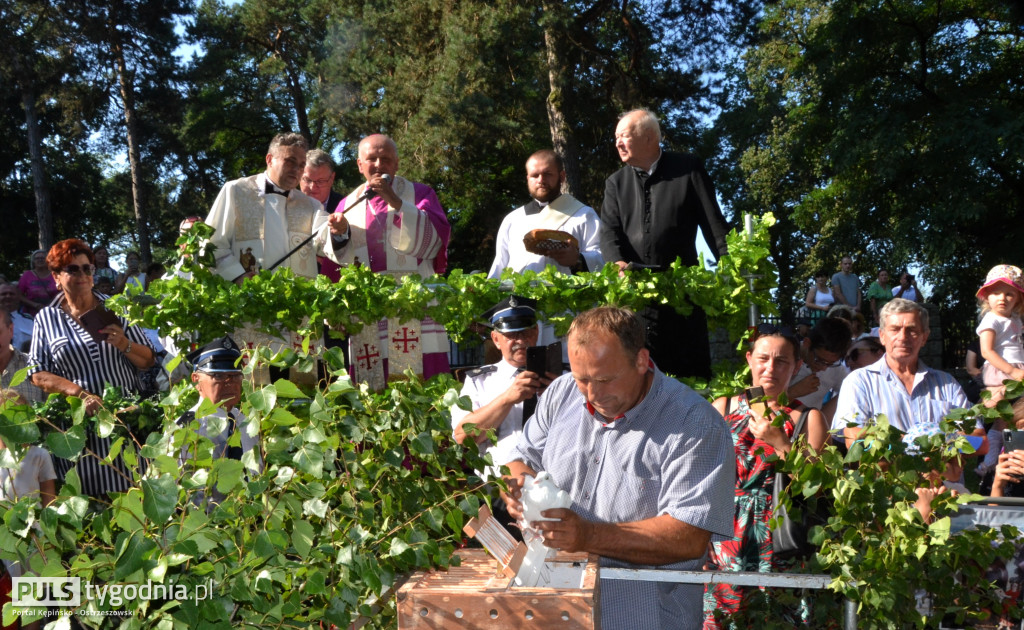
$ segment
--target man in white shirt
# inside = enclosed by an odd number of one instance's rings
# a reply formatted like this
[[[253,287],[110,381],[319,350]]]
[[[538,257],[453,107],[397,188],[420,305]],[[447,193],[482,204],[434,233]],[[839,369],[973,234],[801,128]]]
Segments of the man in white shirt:
[[[883,307],[880,313],[880,339],[887,352],[877,362],[852,372],[841,390],[832,427],[835,433],[844,435],[848,446],[858,439],[864,426],[874,421],[875,416],[885,415],[892,427],[907,434],[907,440],[938,431],[940,420],[955,408],[967,408],[971,406],[958,382],[950,374],[927,367],[918,358],[929,336],[928,313],[921,305],[901,298],[894,298]],[[973,435],[986,436],[980,420],[974,426]]]
[[[600,220],[596,211],[562,190],[566,175],[561,157],[552,150],[542,150],[531,155],[526,163],[527,185],[532,200],[506,215],[499,228],[496,239],[496,254],[488,273],[488,278],[499,278],[505,269],[509,268],[518,273],[528,270],[541,272],[550,264],[563,274],[600,270],[604,263],[600,246]],[[523,238],[533,229],[547,229],[565,232],[575,237],[577,243],[563,249],[554,250],[545,255],[528,251]],[[538,343],[546,345],[557,340],[553,326],[541,323]],[[567,352],[566,341],[562,338],[563,347]],[[563,359],[567,360],[567,354],[563,354]]]
[[[307,142],[300,134],[288,133],[275,136],[271,142],[266,157],[267,170],[263,173],[227,182],[218,195],[205,221],[216,230],[210,240],[215,247],[216,272],[224,278],[240,283],[244,278],[253,276],[261,269],[270,269],[275,265],[288,267],[297,275],[312,278],[317,274],[316,255],[320,250],[328,257],[333,257],[333,243],[328,226],[328,216],[320,202],[302,193],[298,188],[306,160]],[[249,269],[243,264],[242,257],[255,257],[256,269]],[[294,251],[292,249],[312,234],[317,235],[312,241]],[[342,228],[336,231],[337,236],[345,232]]]
[[[841,363],[851,344],[851,329],[844,320],[837,318],[826,318],[819,321],[801,343],[801,359],[803,363],[791,380],[787,393],[790,399],[797,399],[807,407],[822,410],[827,398],[838,395],[842,382],[850,371]],[[830,420],[831,416],[826,413],[826,418]]]
[[[596,271],[604,265],[600,249],[600,219],[593,209],[561,190],[566,178],[563,162],[558,154],[550,150],[543,150],[532,154],[526,163],[527,184],[532,200],[506,215],[499,229],[496,240],[496,255],[488,273],[489,278],[499,278],[506,267],[520,273],[526,270],[543,271],[549,263],[565,274],[581,271]],[[534,229],[546,229],[563,231],[576,237],[578,244],[543,255],[527,251],[522,237]]]

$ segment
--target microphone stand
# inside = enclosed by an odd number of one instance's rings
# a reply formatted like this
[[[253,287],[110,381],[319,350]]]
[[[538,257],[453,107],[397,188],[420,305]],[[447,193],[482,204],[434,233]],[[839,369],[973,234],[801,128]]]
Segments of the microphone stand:
[[[271,271],[312,240],[316,236],[315,232],[299,244],[265,270]],[[341,212],[342,216],[357,205],[377,195],[376,190],[368,189],[350,205]]]

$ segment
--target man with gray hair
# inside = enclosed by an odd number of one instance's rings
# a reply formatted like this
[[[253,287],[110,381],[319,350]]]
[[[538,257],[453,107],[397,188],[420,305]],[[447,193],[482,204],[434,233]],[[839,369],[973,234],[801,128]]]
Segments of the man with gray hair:
[[[660,126],[653,112],[639,108],[622,115],[615,132],[615,146],[625,166],[607,178],[601,214],[601,248],[604,261],[613,261],[623,270],[636,265],[664,271],[679,257],[683,265],[697,265],[696,236],[698,226],[716,258],[727,253],[726,238],[729,228],[718,205],[713,185],[700,159],[691,154],[662,151]],[[706,318],[702,310],[696,308],[689,317],[680,316],[671,306],[652,306],[642,312],[653,357],[659,368],[676,376],[710,377],[710,353]]]
[[[906,440],[937,432],[942,418],[955,408],[970,408],[970,404],[957,380],[947,373],[930,368],[920,361],[919,354],[929,337],[929,318],[927,310],[918,303],[895,297],[880,310],[880,339],[887,352],[877,362],[852,372],[843,383],[832,425],[833,432],[844,434],[848,447],[858,438],[864,426],[883,413],[891,426],[907,434]],[[980,421],[972,434],[985,436]]]
[[[312,149],[306,155],[306,161],[304,170],[300,180],[300,188],[303,193],[315,199],[321,203],[325,211],[329,214],[343,210],[339,205],[344,198],[342,194],[332,189],[335,179],[336,165],[328,153],[319,149]],[[329,277],[335,283],[339,280],[338,265],[327,257],[318,256],[317,261],[320,274]]]
[[[210,240],[215,246],[216,272],[224,278],[240,283],[244,278],[254,276],[260,268],[267,269],[277,264],[291,269],[297,275],[313,278],[317,274],[316,253],[321,249],[329,257],[333,256],[332,240],[328,224],[328,216],[320,202],[297,190],[306,160],[307,143],[304,137],[295,133],[281,133],[272,138],[266,156],[266,172],[227,182],[218,195],[205,221],[216,230]],[[246,269],[241,260],[250,248],[257,264],[256,270]],[[292,249],[313,233],[315,238],[297,249]]]

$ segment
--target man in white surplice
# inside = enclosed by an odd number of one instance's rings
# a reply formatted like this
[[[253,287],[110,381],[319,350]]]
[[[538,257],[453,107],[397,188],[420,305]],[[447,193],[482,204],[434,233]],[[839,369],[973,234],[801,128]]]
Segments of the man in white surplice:
[[[498,231],[496,242],[496,255],[488,274],[489,278],[499,278],[505,267],[520,272],[527,270],[542,271],[551,263],[561,272],[567,274],[579,271],[596,271],[603,266],[599,238],[599,217],[595,210],[561,191],[566,175],[561,157],[552,150],[543,150],[532,154],[526,163],[527,183],[532,200],[506,215]],[[547,256],[527,252],[522,238],[533,229],[560,230],[573,235],[579,241],[579,246],[554,251]]]
[[[313,279],[317,274],[316,253],[323,252],[328,258],[335,259],[334,249],[342,244],[343,233],[332,226],[320,202],[304,194],[297,188],[303,171],[308,145],[304,137],[293,132],[275,135],[270,144],[266,157],[266,172],[227,182],[220,191],[205,221],[215,229],[210,241],[215,247],[216,273],[226,279],[240,284],[246,278],[254,276],[262,268],[268,269],[275,265],[289,268],[297,275]],[[283,339],[257,331],[254,325],[235,332],[244,349],[249,349],[257,345],[268,345],[275,351],[284,345],[293,346],[301,341],[289,334]],[[300,247],[304,240],[315,234],[314,238]],[[293,378],[305,380],[293,373]]]
[[[226,279],[240,283],[244,278],[253,276],[259,269],[271,267],[313,233],[318,235],[278,265],[290,268],[297,275],[313,278],[317,275],[316,253],[323,250],[328,257],[333,256],[328,225],[328,215],[318,201],[304,194],[297,188],[302,174],[308,145],[304,137],[294,133],[276,135],[271,142],[266,157],[267,170],[263,173],[227,182],[220,191],[205,221],[215,229],[211,242],[215,245],[216,272]],[[241,262],[250,247],[258,269],[246,269]]]
[[[532,200],[506,215],[499,229],[496,240],[496,255],[488,273],[489,278],[499,278],[506,267],[520,273],[526,270],[543,271],[549,263],[565,274],[600,270],[604,263],[600,248],[600,221],[597,212],[568,194],[560,192],[566,177],[562,158],[552,150],[541,150],[530,156],[526,163],[527,183]],[[577,239],[579,246],[557,250],[546,256],[527,251],[522,238],[533,229],[551,229],[569,233]],[[542,324],[539,343],[545,345],[555,341],[553,326]]]
[[[372,271],[401,277],[416,273],[424,278],[445,272],[447,261],[447,247],[451,230],[444,211],[433,189],[424,184],[413,182],[397,175],[399,163],[397,146],[391,138],[380,133],[363,138],[358,147],[357,167],[367,181],[352,191],[339,207],[349,209],[346,213],[336,212],[331,215],[332,230],[347,231],[348,239],[343,246],[336,249],[338,263],[342,265],[368,265]],[[400,376],[407,368],[424,378],[448,371],[448,339],[443,326],[429,318],[401,322],[397,318],[368,324],[359,334],[350,338],[350,358],[355,378],[379,389],[390,376]]]

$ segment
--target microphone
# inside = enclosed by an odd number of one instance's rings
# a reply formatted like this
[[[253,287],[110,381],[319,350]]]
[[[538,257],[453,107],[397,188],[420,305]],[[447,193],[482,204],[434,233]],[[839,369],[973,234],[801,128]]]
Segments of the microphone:
[[[367,187],[362,195],[361,195],[346,208],[342,212],[343,215],[360,203],[376,196],[377,192],[371,188]],[[394,178],[389,174],[381,174],[381,178],[390,185]]]
[[[375,197],[378,193],[374,189],[367,187],[364,192],[356,201],[357,203]],[[386,183],[390,185],[393,179],[391,175],[386,173],[381,175],[381,179],[383,179]]]

